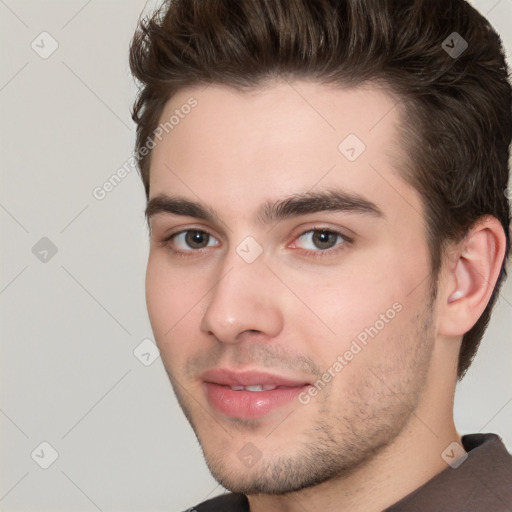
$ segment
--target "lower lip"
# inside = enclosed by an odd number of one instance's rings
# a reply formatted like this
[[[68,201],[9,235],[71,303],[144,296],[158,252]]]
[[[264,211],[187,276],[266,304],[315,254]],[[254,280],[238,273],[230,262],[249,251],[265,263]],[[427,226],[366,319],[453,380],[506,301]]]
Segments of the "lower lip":
[[[309,385],[286,388],[277,388],[273,390],[263,391],[235,391],[226,386],[205,382],[206,394],[211,405],[220,412],[228,416],[244,419],[252,419],[261,418],[273,410],[290,402],[296,398],[302,391],[309,387]]]

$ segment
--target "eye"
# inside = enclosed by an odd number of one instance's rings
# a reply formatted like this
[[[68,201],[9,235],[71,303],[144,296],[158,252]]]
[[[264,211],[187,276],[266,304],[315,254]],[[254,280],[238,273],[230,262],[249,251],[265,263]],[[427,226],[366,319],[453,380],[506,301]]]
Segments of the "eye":
[[[302,241],[299,246],[299,248],[308,250],[317,251],[319,250],[324,252],[332,249],[335,247],[351,241],[349,238],[336,231],[325,229],[312,229],[314,230],[309,230],[301,234],[297,239]],[[293,246],[297,246],[297,242],[294,242]]]
[[[164,241],[169,245],[175,246],[171,249],[177,252],[191,252],[191,250],[196,250],[218,245],[218,242],[208,233],[202,230],[192,229],[173,234]]]

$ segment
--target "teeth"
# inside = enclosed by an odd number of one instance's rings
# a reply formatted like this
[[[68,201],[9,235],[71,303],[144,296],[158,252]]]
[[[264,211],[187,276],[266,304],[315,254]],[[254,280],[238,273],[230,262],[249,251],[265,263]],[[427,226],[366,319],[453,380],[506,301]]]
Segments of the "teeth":
[[[235,391],[239,391],[244,390],[254,392],[265,391],[272,390],[277,388],[277,386],[273,385],[252,385],[248,386],[230,386],[230,389]]]

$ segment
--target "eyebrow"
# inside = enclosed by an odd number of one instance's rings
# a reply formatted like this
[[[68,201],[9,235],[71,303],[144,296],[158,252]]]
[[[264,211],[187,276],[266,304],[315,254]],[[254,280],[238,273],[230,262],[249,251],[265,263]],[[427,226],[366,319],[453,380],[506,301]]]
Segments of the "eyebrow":
[[[283,199],[265,202],[258,211],[256,218],[258,222],[264,225],[289,218],[319,212],[330,211],[347,212],[372,216],[379,218],[385,218],[384,212],[374,203],[360,195],[340,190],[325,190],[327,191],[298,193]],[[157,214],[164,213],[182,216],[188,216],[212,222],[222,223],[219,216],[214,210],[199,203],[182,197],[170,196],[163,193],[149,199],[145,212],[148,223],[151,217]]]

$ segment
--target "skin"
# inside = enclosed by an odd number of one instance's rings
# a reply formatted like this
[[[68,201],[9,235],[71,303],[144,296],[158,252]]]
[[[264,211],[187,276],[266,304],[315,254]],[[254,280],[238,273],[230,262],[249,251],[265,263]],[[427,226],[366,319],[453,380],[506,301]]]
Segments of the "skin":
[[[147,307],[156,342],[176,395],[201,444],[210,472],[227,489],[248,494],[251,511],[344,510],[372,512],[388,507],[448,467],[441,454],[451,442],[461,442],[453,422],[453,402],[460,337],[475,323],[488,301],[503,259],[504,233],[493,217],[482,219],[464,241],[450,248],[439,276],[436,300],[431,302],[431,277],[421,196],[401,179],[396,163],[401,154],[396,130],[401,108],[393,108],[396,100],[375,86],[337,89],[302,80],[292,83],[278,81],[244,94],[219,85],[183,89],[170,100],[160,118],[164,121],[193,95],[198,105],[155,145],[150,174],[150,199],[162,193],[197,201],[217,212],[216,222],[159,212],[150,218],[151,236],[146,281]],[[296,400],[252,421],[220,414],[207,400],[200,375],[209,368],[221,366],[237,370],[263,370],[298,380],[317,381],[349,347],[355,338],[397,303],[402,309],[305,405]],[[378,205],[383,217],[352,212],[321,211],[261,225],[256,214],[265,201],[282,199],[296,193],[325,191],[334,188],[356,193]],[[352,163],[338,149],[339,143],[352,132],[366,144],[366,150]],[[264,249],[252,264],[243,260],[235,249],[249,235]],[[352,239],[351,243],[337,236],[328,250],[315,244],[312,229],[329,229]],[[204,249],[192,248],[183,234],[163,243],[163,239],[186,230],[204,230]],[[237,454],[250,441],[262,458],[248,468]]]

